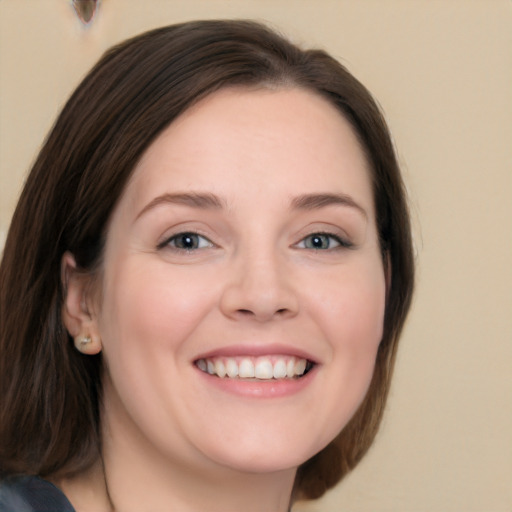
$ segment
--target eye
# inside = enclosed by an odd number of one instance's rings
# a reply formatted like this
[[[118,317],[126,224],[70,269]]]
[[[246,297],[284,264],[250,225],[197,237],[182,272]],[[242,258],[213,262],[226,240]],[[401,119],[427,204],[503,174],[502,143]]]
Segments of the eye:
[[[176,234],[169,238],[159,245],[159,248],[163,248],[168,247],[180,250],[189,251],[213,247],[213,243],[206,238],[196,233],[190,232],[184,232]]]
[[[325,233],[314,233],[309,235],[299,242],[297,246],[301,248],[317,250],[325,250],[334,249],[338,247],[350,247],[353,245],[351,243],[333,234]]]

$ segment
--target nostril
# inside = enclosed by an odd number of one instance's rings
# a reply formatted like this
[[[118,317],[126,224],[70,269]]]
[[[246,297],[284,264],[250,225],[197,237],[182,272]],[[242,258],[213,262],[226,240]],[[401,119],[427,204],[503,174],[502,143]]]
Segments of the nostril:
[[[273,312],[268,312],[255,310],[244,308],[240,308],[235,312],[242,317],[255,317],[259,318],[268,319],[272,317],[284,317],[291,311],[287,308],[282,308],[278,309]]]
[[[284,319],[293,316],[298,312],[298,302],[294,292],[283,287],[277,287],[265,285],[265,283],[254,283],[255,279],[251,278],[241,282],[236,282],[227,285],[223,291],[220,303],[220,308],[223,314],[229,317],[248,320],[253,319],[260,321],[267,321],[271,319]]]

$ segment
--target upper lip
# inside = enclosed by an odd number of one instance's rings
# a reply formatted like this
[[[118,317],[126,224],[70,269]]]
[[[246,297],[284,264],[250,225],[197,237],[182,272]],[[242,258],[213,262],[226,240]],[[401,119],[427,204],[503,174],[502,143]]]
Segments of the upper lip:
[[[302,349],[292,345],[278,344],[240,344],[238,345],[231,345],[217,348],[201,354],[194,358],[195,361],[217,357],[244,357],[242,356],[255,357],[273,355],[293,356],[298,358],[305,359],[313,363],[318,363],[318,360],[310,353]]]

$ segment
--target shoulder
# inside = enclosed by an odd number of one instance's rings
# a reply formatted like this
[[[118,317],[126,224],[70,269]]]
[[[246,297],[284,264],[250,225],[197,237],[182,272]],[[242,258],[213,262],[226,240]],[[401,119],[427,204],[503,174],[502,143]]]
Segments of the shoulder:
[[[0,480],[0,512],[76,512],[66,497],[58,488],[51,483],[38,477],[32,476],[24,476],[22,477],[10,477]]]

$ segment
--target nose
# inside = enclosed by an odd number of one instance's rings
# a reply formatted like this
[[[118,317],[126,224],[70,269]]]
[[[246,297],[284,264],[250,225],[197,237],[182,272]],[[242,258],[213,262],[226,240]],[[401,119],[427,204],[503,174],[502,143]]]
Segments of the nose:
[[[271,254],[253,254],[240,257],[233,266],[228,280],[222,294],[220,307],[224,315],[233,319],[252,319],[259,322],[266,322],[278,319],[293,318],[299,311],[299,301],[294,289],[291,277],[284,261],[279,261],[279,256]]]

